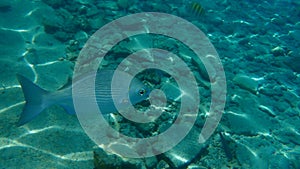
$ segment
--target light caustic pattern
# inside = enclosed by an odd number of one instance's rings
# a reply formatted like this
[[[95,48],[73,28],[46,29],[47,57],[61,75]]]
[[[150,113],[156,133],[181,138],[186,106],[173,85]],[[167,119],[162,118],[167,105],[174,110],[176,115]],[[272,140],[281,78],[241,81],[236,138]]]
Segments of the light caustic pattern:
[[[39,129],[31,129],[27,127],[23,127],[24,131],[25,132],[17,137],[13,138],[0,137],[0,151],[4,151],[5,153],[5,149],[10,149],[8,150],[14,151],[18,149],[26,149],[26,150],[30,149],[47,157],[52,157],[57,160],[58,160],[58,165],[60,165],[64,166],[70,162],[88,161],[93,159],[93,152],[91,151],[83,151],[73,152],[65,154],[61,153],[55,153],[49,150],[41,148],[40,146],[37,146],[33,143],[27,144],[29,143],[24,143],[24,138],[26,138],[29,136],[34,135],[38,135],[43,133],[60,131],[76,133],[82,133],[82,130],[74,129],[69,129],[63,128],[59,126],[53,125],[55,126],[50,126]]]
[[[119,82],[118,79],[125,80],[117,73],[121,71],[131,74],[133,77],[141,71],[154,68],[164,71],[171,75],[175,80],[183,94],[181,94],[181,102],[180,111],[177,118],[170,128],[164,132],[156,136],[145,138],[135,138],[126,136],[111,128],[102,116],[94,97],[88,98],[88,102],[81,103],[79,99],[81,87],[92,89],[85,95],[94,96],[95,85],[94,81],[88,82],[83,85],[73,85],[73,100],[77,116],[81,124],[85,131],[91,139],[106,151],[125,157],[134,158],[138,158],[149,157],[163,153],[171,149],[175,146],[188,134],[197,118],[199,107],[199,95],[196,81],[192,72],[184,61],[171,52],[155,48],[147,48],[135,52],[125,58],[118,66],[116,70],[111,84],[112,88],[119,83],[125,83],[129,87],[132,78],[125,81]],[[122,40],[132,36],[151,33],[152,34],[162,35],[176,39],[189,47],[199,57],[194,59],[202,61],[208,73],[210,79],[212,95],[210,109],[207,114],[207,118],[203,128],[199,134],[199,144],[204,143],[213,133],[219,122],[225,105],[226,91],[226,84],[225,76],[221,62],[215,49],[208,39],[196,26],[181,18],[168,14],[167,13],[140,13],[126,16],[116,20],[104,26],[95,33],[88,41],[85,45],[80,54],[74,70],[74,77],[82,74],[85,72],[92,72],[95,76],[101,62],[108,51]],[[136,123],[144,123],[151,122],[161,114],[161,111],[154,112],[150,116],[131,107],[130,111],[120,112],[122,116]],[[156,102],[152,98],[158,98],[165,102],[165,95],[157,90],[150,92],[150,103]],[[174,61],[175,65],[170,64],[169,57]]]

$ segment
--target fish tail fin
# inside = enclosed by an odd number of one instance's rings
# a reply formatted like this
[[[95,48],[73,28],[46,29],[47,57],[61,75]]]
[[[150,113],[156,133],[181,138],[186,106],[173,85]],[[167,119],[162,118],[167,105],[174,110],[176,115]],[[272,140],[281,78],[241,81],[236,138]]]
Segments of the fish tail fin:
[[[25,100],[26,102],[17,125],[20,126],[24,125],[25,124],[33,119],[39,114],[47,107],[50,105],[45,102],[45,94],[46,96],[49,92],[41,88],[35,84],[25,77],[21,75],[17,74],[17,78],[22,88],[24,95]]]

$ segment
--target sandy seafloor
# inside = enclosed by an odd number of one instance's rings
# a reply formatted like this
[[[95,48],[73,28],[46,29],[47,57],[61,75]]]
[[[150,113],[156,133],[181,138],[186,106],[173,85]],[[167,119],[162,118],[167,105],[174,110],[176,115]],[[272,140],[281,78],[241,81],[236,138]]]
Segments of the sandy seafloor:
[[[113,20],[130,13],[155,11],[164,12],[181,16],[199,27],[209,38],[219,54],[225,70],[227,82],[227,100],[225,110],[221,121],[217,129],[204,147],[202,153],[192,158],[188,168],[300,168],[300,57],[299,53],[300,39],[300,4],[295,1],[282,0],[274,1],[233,1],[221,0],[211,1],[205,0],[200,2],[205,10],[205,15],[195,17],[190,9],[185,9],[183,4],[167,0],[161,1],[136,2],[135,0],[106,1],[86,0],[47,0],[43,1],[1,0],[0,6],[0,169],[28,168],[53,168],[58,169],[87,168],[93,168],[93,149],[95,145],[83,131],[76,117],[66,114],[63,109],[57,106],[53,106],[47,109],[33,121],[21,127],[15,127],[24,104],[24,97],[15,75],[19,73],[27,77],[45,89],[54,91],[64,85],[72,74],[75,59],[86,40],[100,27]],[[167,155],[164,159],[157,158],[145,166],[149,168],[165,168],[181,162]]]

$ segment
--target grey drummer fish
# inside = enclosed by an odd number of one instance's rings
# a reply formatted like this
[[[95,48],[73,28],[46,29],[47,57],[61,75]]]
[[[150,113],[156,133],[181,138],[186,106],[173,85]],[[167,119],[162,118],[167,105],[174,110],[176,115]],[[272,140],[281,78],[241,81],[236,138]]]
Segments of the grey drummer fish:
[[[76,85],[80,83],[84,84],[88,80],[94,80],[95,78],[91,75],[87,75],[77,78],[73,84],[69,84],[54,92],[50,92],[43,89],[38,86],[25,77],[18,74],[17,78],[22,88],[24,94],[25,102],[26,102],[17,125],[19,126],[23,125],[35,118],[39,114],[46,108],[52,105],[60,105],[65,109],[67,113],[71,114],[75,114],[72,95],[72,85]],[[97,71],[95,83],[95,91],[96,99],[102,114],[107,114],[112,113],[117,111],[115,104],[119,104],[118,108],[124,108],[128,106],[129,100],[125,98],[130,98],[131,104],[136,104],[148,98],[150,92],[146,85],[144,85],[141,81],[125,72],[118,72],[122,74],[121,75],[118,80],[119,82],[123,82],[123,78],[128,78],[132,79],[128,89],[124,88],[124,85],[118,84],[116,88],[111,88],[111,84],[114,71],[110,70]],[[79,97],[83,102],[85,97],[91,97],[85,95],[84,88]],[[114,102],[112,96],[114,96],[116,102]],[[127,92],[118,92],[121,90]]]

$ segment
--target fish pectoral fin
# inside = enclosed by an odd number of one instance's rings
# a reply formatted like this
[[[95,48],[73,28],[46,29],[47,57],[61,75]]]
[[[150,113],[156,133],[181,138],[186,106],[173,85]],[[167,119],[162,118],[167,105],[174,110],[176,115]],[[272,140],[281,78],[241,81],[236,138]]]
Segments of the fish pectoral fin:
[[[66,89],[67,88],[71,86],[72,86],[72,78],[69,77],[67,81],[67,83],[66,83],[61,87],[58,89],[61,90]]]
[[[60,103],[59,105],[69,114],[74,115],[75,114],[75,110],[73,104],[74,103],[70,103],[71,101],[70,102]]]

